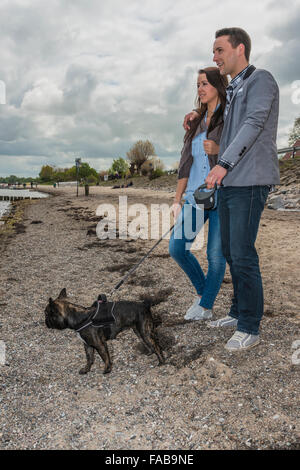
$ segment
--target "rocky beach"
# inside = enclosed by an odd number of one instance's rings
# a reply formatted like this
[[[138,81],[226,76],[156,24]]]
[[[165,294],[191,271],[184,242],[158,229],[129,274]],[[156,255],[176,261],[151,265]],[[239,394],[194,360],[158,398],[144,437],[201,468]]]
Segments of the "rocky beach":
[[[166,358],[165,365],[158,367],[156,355],[147,355],[132,330],[125,331],[108,344],[113,362],[111,374],[103,375],[103,364],[98,356],[89,374],[79,375],[79,370],[85,363],[84,345],[72,330],[50,330],[46,328],[44,314],[49,297],[56,298],[62,288],[66,287],[70,301],[85,306],[90,306],[100,293],[108,293],[128,271],[154,244],[155,240],[115,239],[100,240],[95,233],[99,218],[95,213],[99,204],[108,203],[117,207],[120,195],[128,195],[128,204],[171,204],[176,182],[176,177],[160,184],[157,179],[145,186],[114,190],[109,187],[91,187],[89,197],[81,187],[78,198],[73,187],[38,187],[52,196],[41,200],[24,201],[14,204],[9,230],[7,224],[0,227],[0,340],[5,349],[5,358],[0,365],[0,449],[153,449],[157,450],[238,449],[300,449],[299,409],[300,337],[300,295],[299,291],[300,213],[296,211],[279,211],[266,207],[262,218],[257,244],[264,284],[265,310],[261,328],[261,344],[248,352],[229,354],[223,347],[234,330],[210,329],[206,322],[188,322],[184,320],[185,312],[194,300],[195,293],[184,274],[168,254],[168,240],[162,241],[149,257],[114,295],[114,300],[138,300],[144,296],[165,292],[165,300],[152,308],[154,318],[159,319],[157,333]],[[228,268],[214,308],[214,318],[225,316],[230,306],[232,291],[231,279]],[[207,267],[204,247],[197,255],[203,267]],[[288,181],[278,191],[290,191],[292,187]],[[298,185],[293,183],[293,192],[297,197]],[[289,192],[276,195],[285,198]]]

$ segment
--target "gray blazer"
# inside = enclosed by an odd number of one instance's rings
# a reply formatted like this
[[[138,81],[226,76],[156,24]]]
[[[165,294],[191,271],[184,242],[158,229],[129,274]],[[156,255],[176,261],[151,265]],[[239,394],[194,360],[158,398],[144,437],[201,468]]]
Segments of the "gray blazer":
[[[246,79],[241,81],[234,91],[233,97],[225,120],[220,143],[219,159],[229,164],[230,168],[222,181],[223,186],[243,186],[279,184],[280,180],[276,141],[279,109],[279,88],[271,73],[262,69],[257,69]]]

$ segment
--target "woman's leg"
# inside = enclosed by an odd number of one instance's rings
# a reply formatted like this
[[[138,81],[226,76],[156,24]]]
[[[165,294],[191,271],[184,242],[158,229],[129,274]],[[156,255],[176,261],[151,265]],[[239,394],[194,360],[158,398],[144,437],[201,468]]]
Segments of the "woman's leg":
[[[203,216],[201,217],[199,210],[189,204],[185,203],[175,225],[170,238],[169,247],[169,252],[171,256],[183,270],[188,277],[195,288],[198,295],[201,296],[203,292],[205,281],[205,276],[197,259],[191,252],[189,248],[192,244],[203,225]]]
[[[226,261],[222,251],[220,227],[219,215],[217,210],[205,211],[208,212],[209,224],[207,247],[208,271],[205,280],[200,304],[203,308],[212,309],[214,303],[220,289],[224,277],[226,265]]]

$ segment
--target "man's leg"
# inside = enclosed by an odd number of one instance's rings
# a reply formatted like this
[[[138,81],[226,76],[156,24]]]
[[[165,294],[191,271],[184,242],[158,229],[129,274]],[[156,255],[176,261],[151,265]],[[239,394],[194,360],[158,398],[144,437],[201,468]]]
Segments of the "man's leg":
[[[237,290],[238,280],[234,273],[233,268],[231,255],[230,250],[231,242],[230,244],[231,222],[231,213],[229,205],[228,200],[230,201],[230,195],[226,189],[221,187],[218,193],[218,210],[220,223],[221,237],[222,248],[223,254],[229,266],[232,278],[233,288],[234,293],[233,294],[231,309],[230,308],[229,316],[237,319],[239,315],[237,304]]]
[[[235,290],[236,305],[238,310],[238,318],[237,331],[253,335],[258,335],[260,322],[263,314],[263,290],[258,257],[255,247],[255,243],[261,216],[269,190],[268,186],[255,186],[251,187],[230,187],[224,188],[227,194],[227,202],[229,213],[229,218],[230,260]]]

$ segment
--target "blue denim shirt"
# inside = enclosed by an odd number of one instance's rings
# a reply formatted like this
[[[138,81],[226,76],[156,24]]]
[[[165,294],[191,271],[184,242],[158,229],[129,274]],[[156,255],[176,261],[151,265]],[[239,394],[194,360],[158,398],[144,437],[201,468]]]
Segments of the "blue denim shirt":
[[[201,185],[205,183],[205,180],[208,175],[210,171],[210,167],[208,157],[204,150],[203,142],[207,139],[207,133],[204,131],[196,136],[192,141],[192,149],[193,163],[191,168],[187,185],[184,198],[186,202],[198,207],[193,196],[194,191]],[[218,191],[216,191],[215,196],[215,208],[217,205]],[[217,104],[216,110],[219,108],[220,104]],[[201,191],[211,191],[208,189],[204,189]],[[205,123],[207,118],[207,111],[205,117]]]
[[[207,176],[210,171],[210,167],[209,162],[207,155],[204,151],[203,143],[206,138],[206,132],[202,132],[195,137],[192,142],[192,149],[193,163],[191,168],[187,185],[185,193],[185,201],[195,206],[196,205],[193,194],[196,189],[202,184],[204,183]]]

